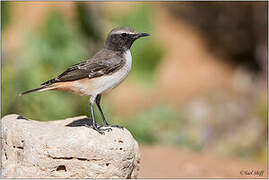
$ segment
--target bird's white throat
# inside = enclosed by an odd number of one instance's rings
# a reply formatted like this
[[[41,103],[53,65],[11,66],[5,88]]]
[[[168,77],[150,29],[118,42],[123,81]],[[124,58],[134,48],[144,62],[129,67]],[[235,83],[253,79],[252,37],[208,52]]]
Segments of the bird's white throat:
[[[124,57],[126,60],[126,65],[130,72],[132,63],[132,58],[130,50],[128,50],[124,53]]]

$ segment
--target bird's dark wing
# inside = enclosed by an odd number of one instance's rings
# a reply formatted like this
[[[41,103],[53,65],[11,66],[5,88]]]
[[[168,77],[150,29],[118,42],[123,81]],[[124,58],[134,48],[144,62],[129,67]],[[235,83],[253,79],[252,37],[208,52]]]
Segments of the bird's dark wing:
[[[114,72],[120,69],[124,64],[124,59],[119,56],[115,56],[107,55],[103,52],[102,55],[98,55],[88,60],[81,62],[70,67],[56,78],[50,80],[46,82],[41,84],[42,85],[47,85],[52,84],[58,82],[72,81],[81,79],[86,78],[94,78],[113,73]]]

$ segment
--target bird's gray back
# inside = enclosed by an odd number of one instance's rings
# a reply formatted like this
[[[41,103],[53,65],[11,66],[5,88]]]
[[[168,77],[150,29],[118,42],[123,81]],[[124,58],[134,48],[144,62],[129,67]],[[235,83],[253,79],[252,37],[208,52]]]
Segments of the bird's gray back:
[[[104,48],[98,52],[91,58],[89,59],[76,64],[70,67],[56,78],[50,80],[40,85],[47,85],[59,82],[71,81],[78,80],[84,78],[93,78],[111,74],[119,70],[125,63],[125,61],[123,55],[124,53],[120,51],[115,51],[109,50]]]

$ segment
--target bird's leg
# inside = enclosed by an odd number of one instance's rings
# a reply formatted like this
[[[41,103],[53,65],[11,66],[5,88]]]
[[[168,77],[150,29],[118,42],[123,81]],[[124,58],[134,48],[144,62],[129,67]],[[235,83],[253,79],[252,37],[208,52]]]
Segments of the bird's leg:
[[[123,130],[123,127],[118,125],[109,125],[106,120],[100,105],[101,98],[101,94],[98,94],[96,98],[96,103],[102,118],[104,125],[104,126],[108,127],[106,126],[115,127],[122,128]]]
[[[102,118],[104,125],[105,126],[109,126],[109,125],[106,120],[100,105],[101,98],[101,94],[100,94],[98,95],[97,95],[96,99],[96,103]]]
[[[94,130],[95,130],[101,134],[103,134],[104,131],[108,131],[112,130],[111,128],[101,129],[101,126],[97,127],[97,125],[94,114],[94,109],[93,104],[94,106],[95,98],[97,96],[91,96],[90,101],[89,99],[90,103],[91,112],[92,120],[93,124],[92,125]]]

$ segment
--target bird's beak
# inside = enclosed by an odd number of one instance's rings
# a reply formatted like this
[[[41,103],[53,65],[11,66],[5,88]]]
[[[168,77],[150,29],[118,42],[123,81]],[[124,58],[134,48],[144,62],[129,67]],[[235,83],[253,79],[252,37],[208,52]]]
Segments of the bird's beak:
[[[138,36],[138,38],[148,36],[150,36],[150,34],[146,33],[139,33]]]

